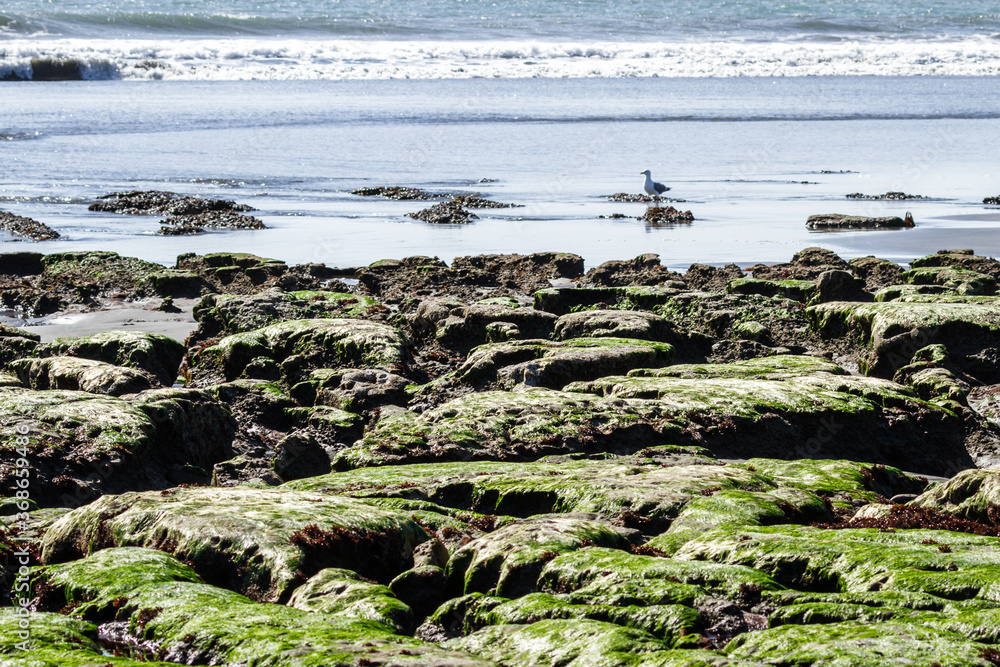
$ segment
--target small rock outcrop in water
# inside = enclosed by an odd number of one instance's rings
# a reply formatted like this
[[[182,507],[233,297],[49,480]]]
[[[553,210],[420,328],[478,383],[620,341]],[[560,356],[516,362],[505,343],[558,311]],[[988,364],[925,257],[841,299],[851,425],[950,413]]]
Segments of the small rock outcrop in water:
[[[672,207],[658,207],[648,209],[643,215],[636,218],[645,221],[653,225],[672,224],[684,224],[691,223],[694,219],[693,214],[689,211],[682,212]]]
[[[361,196],[377,196],[389,199],[398,200],[432,200],[452,196],[446,193],[431,193],[418,188],[407,187],[403,186],[378,186],[376,187],[369,187],[352,190],[350,194]]]
[[[201,233],[202,228],[236,229],[251,229],[258,230],[267,228],[258,218],[229,210],[217,210],[196,214],[183,215],[168,218],[160,222],[165,226],[157,233],[166,234],[193,234]],[[191,228],[199,230],[194,232]],[[170,231],[174,228],[178,231]]]
[[[995,197],[990,197],[984,198],[983,203],[987,205],[1000,205],[1000,196]]]
[[[846,198],[854,199],[875,200],[912,200],[929,199],[929,197],[918,195],[913,195],[900,192],[889,192],[879,195],[868,195],[861,193],[853,193],[846,195]]]
[[[429,223],[436,224],[466,224],[470,222],[474,219],[478,219],[478,216],[462,208],[461,204],[454,201],[443,202],[417,212],[406,214],[412,218],[422,220]]]
[[[147,215],[164,214],[173,216],[196,215],[211,211],[229,211],[242,212],[254,210],[252,207],[229,200],[209,199],[163,191],[130,191],[105,194],[87,208],[92,211],[109,212],[137,215]]]
[[[0,228],[5,230],[16,236],[28,238],[34,241],[42,241],[55,239],[60,237],[59,233],[53,230],[44,224],[27,217],[19,216],[6,212],[0,210]]]
[[[860,229],[876,229],[907,228],[915,226],[912,217],[908,214],[904,219],[897,216],[876,217],[854,216],[839,214],[820,214],[810,216],[807,220],[806,225],[808,229],[815,230]]]
[[[615,193],[606,197],[610,200],[615,202],[638,203],[648,203],[663,202],[682,203],[686,200],[667,197],[627,193]]]

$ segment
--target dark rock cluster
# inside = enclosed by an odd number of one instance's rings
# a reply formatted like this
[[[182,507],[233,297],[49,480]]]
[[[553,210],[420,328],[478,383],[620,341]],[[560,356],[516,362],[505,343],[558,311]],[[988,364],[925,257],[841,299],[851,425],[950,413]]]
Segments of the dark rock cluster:
[[[59,233],[53,230],[46,225],[30,218],[20,216],[6,212],[0,210],[0,228],[5,230],[16,236],[27,238],[33,241],[42,241],[55,239],[60,237]]]

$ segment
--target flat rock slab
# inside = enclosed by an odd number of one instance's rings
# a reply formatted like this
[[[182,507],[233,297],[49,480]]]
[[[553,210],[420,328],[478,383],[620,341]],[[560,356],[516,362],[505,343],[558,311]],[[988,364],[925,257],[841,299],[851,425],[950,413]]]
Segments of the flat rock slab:
[[[27,238],[33,241],[45,241],[59,238],[60,234],[46,225],[30,218],[15,215],[4,211],[0,211],[0,228],[7,231],[16,236]]]
[[[188,487],[164,491],[106,496],[63,517],[47,531],[42,541],[43,562],[52,563],[79,558],[108,547],[137,546],[161,549],[191,562],[204,579],[262,601],[284,601],[304,578],[326,567],[344,567],[384,582],[410,567],[413,548],[430,537],[411,517],[348,498],[322,497],[312,493],[265,489]]]
[[[77,338],[60,338],[36,348],[34,356],[43,357],[67,356],[90,359],[146,372],[161,386],[172,386],[176,379],[186,348],[176,340],[163,335],[139,331],[111,330]]]
[[[888,229],[913,227],[912,218],[905,219],[896,216],[876,217],[854,216],[839,214],[819,214],[810,216],[806,223],[807,229],[816,230],[859,229]]]

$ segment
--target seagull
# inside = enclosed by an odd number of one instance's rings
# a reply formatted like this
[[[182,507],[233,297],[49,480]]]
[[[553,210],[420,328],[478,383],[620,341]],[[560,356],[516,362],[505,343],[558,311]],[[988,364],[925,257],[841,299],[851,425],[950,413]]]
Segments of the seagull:
[[[652,181],[651,173],[648,169],[639,173],[645,176],[645,180],[643,186],[644,191],[651,196],[659,196],[672,188],[666,186],[661,183]]]

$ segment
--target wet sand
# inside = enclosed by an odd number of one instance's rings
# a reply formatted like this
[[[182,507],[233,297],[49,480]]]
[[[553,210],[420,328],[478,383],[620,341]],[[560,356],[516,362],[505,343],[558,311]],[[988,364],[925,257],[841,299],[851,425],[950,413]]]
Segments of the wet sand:
[[[27,320],[0,316],[0,323],[18,327],[41,336],[42,343],[65,337],[80,337],[113,330],[132,330],[164,335],[181,342],[198,326],[192,315],[192,308],[200,299],[174,299],[174,305],[182,312],[170,313],[157,310],[162,300],[158,298],[139,301],[112,303],[103,309],[90,312],[74,310],[60,312],[44,317]]]

